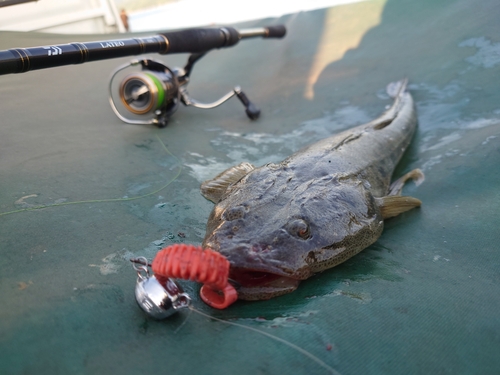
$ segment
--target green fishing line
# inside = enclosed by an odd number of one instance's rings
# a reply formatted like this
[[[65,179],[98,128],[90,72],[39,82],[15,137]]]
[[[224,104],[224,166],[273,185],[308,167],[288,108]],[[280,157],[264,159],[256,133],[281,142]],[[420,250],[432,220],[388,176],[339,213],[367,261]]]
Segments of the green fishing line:
[[[182,166],[178,158],[173,155],[168,149],[161,139],[156,135],[155,135],[158,140],[166,152],[168,154],[174,158],[179,162],[179,167],[177,172],[173,179],[169,181],[164,185],[158,189],[154,191],[144,195],[134,197],[126,198],[113,198],[103,199],[89,200],[58,203],[43,205],[21,209],[0,213],[0,216],[4,216],[17,213],[29,211],[39,210],[52,207],[90,203],[99,203],[116,202],[120,202],[131,201],[141,199],[151,196],[158,193],[163,190],[167,187],[173,182],[177,179],[182,171]]]

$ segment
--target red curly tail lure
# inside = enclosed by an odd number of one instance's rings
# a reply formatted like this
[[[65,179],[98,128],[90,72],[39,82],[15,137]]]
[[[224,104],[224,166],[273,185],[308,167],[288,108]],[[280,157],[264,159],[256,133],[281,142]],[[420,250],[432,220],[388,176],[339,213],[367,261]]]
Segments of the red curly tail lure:
[[[204,284],[200,291],[200,296],[205,303],[214,308],[221,309],[226,308],[237,300],[238,297],[235,289],[228,281],[230,262],[220,254],[208,249],[204,250],[200,247],[183,244],[174,244],[159,251],[152,262],[152,269],[155,274],[164,277],[177,278],[199,282]]]

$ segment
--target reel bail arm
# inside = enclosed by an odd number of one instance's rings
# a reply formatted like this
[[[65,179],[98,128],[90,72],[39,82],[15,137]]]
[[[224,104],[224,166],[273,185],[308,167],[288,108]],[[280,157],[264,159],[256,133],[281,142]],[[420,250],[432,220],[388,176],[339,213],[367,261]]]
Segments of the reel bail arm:
[[[189,97],[185,88],[181,88],[180,94],[181,96],[181,100],[184,105],[204,109],[211,109],[216,107],[222,104],[231,98],[236,95],[240,100],[245,107],[247,116],[252,120],[254,120],[258,118],[260,114],[260,110],[252,103],[248,99],[239,86],[236,86],[233,90],[222,97],[218,100],[214,102],[210,103],[202,103],[195,100]]]
[[[179,69],[175,70],[178,77],[179,85],[180,99],[184,105],[204,109],[211,109],[217,107],[236,95],[245,107],[247,116],[252,120],[256,120],[260,115],[260,111],[248,98],[238,85],[233,90],[214,102],[210,103],[201,103],[190,97],[187,91],[186,86],[189,81],[189,77],[195,63],[203,57],[206,53],[206,52],[189,55],[188,61],[183,70]]]

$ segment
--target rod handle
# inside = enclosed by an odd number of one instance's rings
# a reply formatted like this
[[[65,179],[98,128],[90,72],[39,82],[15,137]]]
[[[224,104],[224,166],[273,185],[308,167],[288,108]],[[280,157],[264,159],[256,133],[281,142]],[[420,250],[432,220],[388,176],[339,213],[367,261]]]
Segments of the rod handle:
[[[275,25],[277,26],[273,26],[265,27],[265,28],[267,31],[267,35],[263,37],[270,38],[283,38],[286,34],[286,29],[284,25]]]
[[[160,35],[164,36],[168,42],[167,42],[166,54],[175,53],[199,53],[208,51],[214,49],[233,46],[239,42],[240,38],[238,31],[231,27],[222,27],[220,28],[197,28],[184,30],[180,31],[160,33]]]

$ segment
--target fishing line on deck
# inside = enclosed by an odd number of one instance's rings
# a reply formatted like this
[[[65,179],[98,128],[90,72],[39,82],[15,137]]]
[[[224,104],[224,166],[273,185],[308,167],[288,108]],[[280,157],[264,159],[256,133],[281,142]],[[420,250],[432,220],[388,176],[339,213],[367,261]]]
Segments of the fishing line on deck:
[[[145,198],[153,195],[158,193],[166,188],[173,182],[178,178],[182,171],[182,166],[179,162],[178,170],[174,178],[169,181],[164,185],[158,189],[154,191],[147,194],[135,197],[125,198],[111,198],[107,199],[87,200],[82,201],[66,202],[43,205],[32,207],[0,213],[0,217],[22,212],[29,211],[40,210],[52,207],[81,204],[90,203],[100,203],[119,202],[123,202],[136,200]],[[156,135],[155,135],[167,154],[179,161],[179,160],[176,156],[171,153],[161,139]]]
[[[202,316],[224,323],[252,331],[268,337],[285,345],[300,353],[335,375],[340,375],[340,373],[306,350],[281,338],[255,328],[214,317],[204,313],[194,308],[190,297],[173,278],[196,281],[204,284],[200,291],[200,298],[212,308],[223,309],[236,301],[237,293],[229,281],[229,263],[221,254],[192,245],[180,244],[175,244],[160,250],[151,262],[146,257],[131,258],[132,267],[138,274],[135,291],[136,300],[139,306],[151,317],[158,320],[164,319],[185,308]],[[176,333],[186,324],[189,314],[174,332]],[[234,295],[227,289],[234,289]]]
[[[209,315],[200,311],[189,305],[188,308],[192,311],[200,315],[213,320],[226,324],[231,325],[252,331],[265,336],[271,339],[281,343],[289,347],[307,357],[317,364],[329,371],[332,374],[337,375],[341,375],[340,373],[317,357],[311,353],[304,349],[286,340],[261,330],[245,325],[236,323],[218,318]],[[181,328],[184,325],[188,318],[181,324]]]

